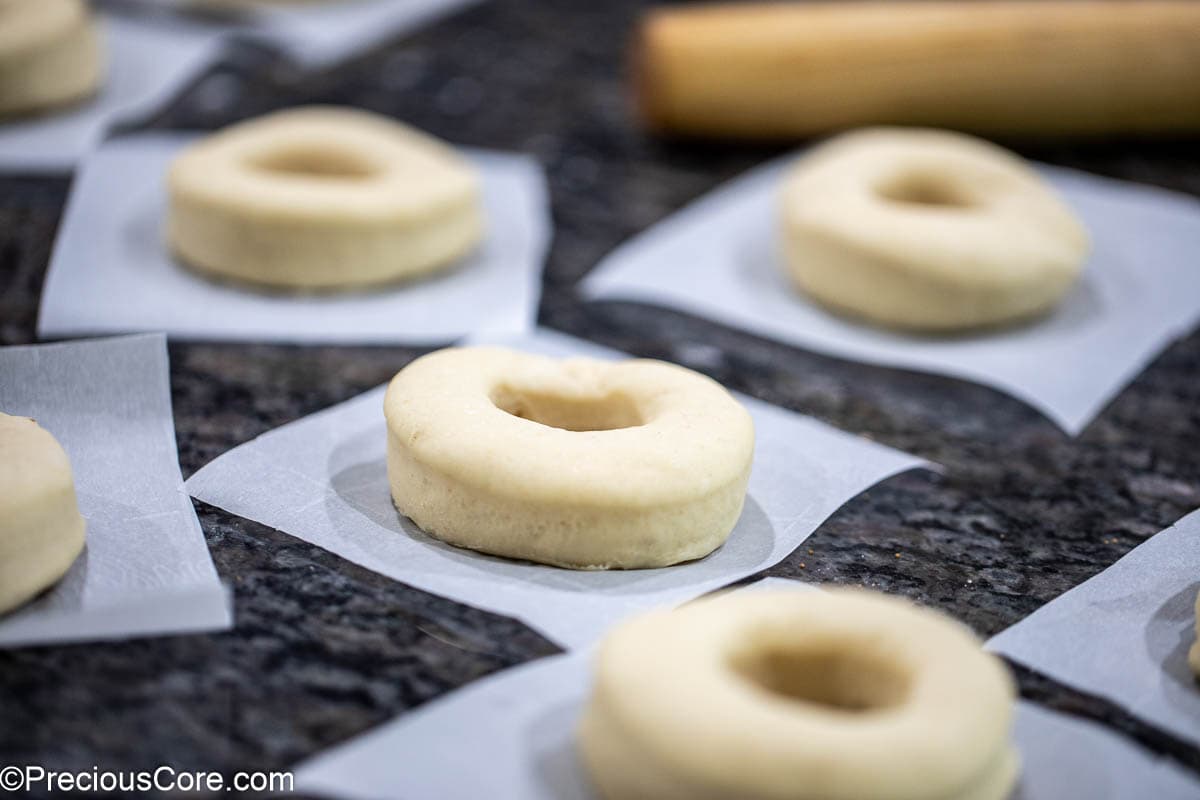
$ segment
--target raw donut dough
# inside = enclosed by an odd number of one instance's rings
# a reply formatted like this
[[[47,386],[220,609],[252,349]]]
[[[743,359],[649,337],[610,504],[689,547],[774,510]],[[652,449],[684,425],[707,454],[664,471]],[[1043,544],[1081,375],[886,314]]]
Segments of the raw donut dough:
[[[947,131],[880,128],[841,135],[797,160],[785,179],[781,200],[784,247],[789,275],[796,287],[831,308],[881,325],[934,332],[971,328],[1015,321],[1048,311],[1075,281],[1089,250],[1088,235],[1080,222],[1044,181],[1017,156],[983,140]]]
[[[82,0],[0,0],[0,115],[20,114],[38,111],[76,101],[93,93],[99,84],[101,73],[100,42],[90,12]]]
[[[188,148],[171,166],[169,177],[170,207],[167,238],[182,261],[203,271],[268,286],[309,289],[343,288],[413,278],[450,266],[472,250],[482,236],[482,214],[476,175],[472,167],[449,147],[409,127],[382,116],[351,109],[314,107],[283,111],[233,126]]]
[[[1015,687],[1000,661],[982,650],[979,641],[964,627],[937,612],[920,609],[903,600],[861,590],[797,591],[784,590],[724,594],[670,610],[650,612],[620,626],[600,645],[593,691],[578,733],[583,760],[602,796],[610,800],[995,800],[1007,798],[1017,775],[1018,759],[1009,742]]]
[[[754,445],[753,423],[747,411],[717,382],[681,367],[648,359],[611,362],[580,358],[561,360],[494,347],[446,348],[418,359],[396,374],[384,398],[388,429],[388,472],[395,506],[428,533],[459,547],[565,567],[589,569],[660,567],[705,556],[726,541],[742,510]]]
[[[53,436],[30,419],[0,413],[0,614],[19,606],[59,580],[83,549],[85,522],[78,509],[68,457]]]

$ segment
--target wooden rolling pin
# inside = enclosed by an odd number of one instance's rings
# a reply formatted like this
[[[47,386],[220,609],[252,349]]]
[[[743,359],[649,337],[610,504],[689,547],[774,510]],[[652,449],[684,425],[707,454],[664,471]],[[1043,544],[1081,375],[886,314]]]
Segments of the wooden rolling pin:
[[[978,2],[863,2],[775,3],[672,7],[653,11],[643,19],[635,45],[635,68],[639,114],[655,130],[690,135],[763,139],[796,138],[859,125],[888,123],[935,126],[998,134],[1084,134],[1200,131],[1200,3],[1186,0],[982,0]]]

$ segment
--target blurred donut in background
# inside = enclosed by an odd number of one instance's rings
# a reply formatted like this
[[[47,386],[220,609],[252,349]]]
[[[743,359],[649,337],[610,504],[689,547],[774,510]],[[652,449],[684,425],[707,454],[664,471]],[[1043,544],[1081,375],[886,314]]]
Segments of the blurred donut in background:
[[[190,146],[172,162],[168,178],[170,199],[168,236],[172,249],[188,266],[213,275],[276,288],[326,290],[357,287],[420,277],[452,266],[476,247],[484,232],[479,180],[473,165],[449,146],[417,130],[384,116],[349,108],[307,107],[287,110],[231,126]]]
[[[876,324],[903,329],[944,332],[1017,322],[1043,314],[1055,306],[1079,276],[1090,247],[1085,226],[1051,188],[1022,158],[986,141],[954,132],[924,129],[878,128],[846,133],[821,144],[795,161],[783,183],[780,207],[787,272],[796,288],[832,309]]]
[[[102,49],[97,27],[88,6],[80,0],[0,0],[0,115],[19,115],[39,112],[81,100],[97,91],[102,75]]]

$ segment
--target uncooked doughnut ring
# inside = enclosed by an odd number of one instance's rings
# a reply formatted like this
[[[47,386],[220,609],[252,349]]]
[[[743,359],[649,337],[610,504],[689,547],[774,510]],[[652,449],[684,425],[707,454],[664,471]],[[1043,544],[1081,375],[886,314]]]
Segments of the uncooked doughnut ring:
[[[725,542],[741,513],[752,459],[754,436],[750,414],[718,383],[682,367],[647,359],[612,362],[581,358],[561,360],[495,347],[446,348],[418,359],[396,374],[387,391],[384,408],[388,426],[388,472],[394,504],[424,531],[454,545],[502,556],[579,569],[659,567],[703,557]]]
[[[1049,311],[1076,280],[1090,247],[1082,224],[1036,173],[1014,154],[974,137],[943,131],[912,129],[871,129],[838,136],[797,160],[785,180],[781,199],[785,254],[789,276],[796,287],[830,308],[880,325],[933,332],[966,329],[1016,321]]]
[[[346,288],[418,277],[450,266],[474,249],[482,234],[481,200],[474,168],[447,146],[405,125],[372,113],[347,109],[314,107],[284,111],[232,126],[188,148],[172,164],[169,177],[170,207],[167,236],[174,251],[187,264],[208,273],[274,287],[306,289]]]
[[[1017,757],[1009,742],[1015,689],[1001,661],[985,653],[969,630],[938,613],[918,608],[903,600],[861,590],[836,589],[828,592],[773,591],[737,592],[701,600],[675,610],[651,612],[621,625],[601,643],[593,692],[578,733],[581,754],[594,783],[607,800],[997,800],[1008,797],[1017,775]]]
[[[93,93],[99,84],[102,69],[99,38],[89,10],[82,0],[0,0],[0,115],[14,115],[35,112],[77,101]]]
[[[65,574],[83,548],[85,522],[79,512],[68,457],[54,437],[31,419],[0,413],[0,614],[19,606],[56,582]]]

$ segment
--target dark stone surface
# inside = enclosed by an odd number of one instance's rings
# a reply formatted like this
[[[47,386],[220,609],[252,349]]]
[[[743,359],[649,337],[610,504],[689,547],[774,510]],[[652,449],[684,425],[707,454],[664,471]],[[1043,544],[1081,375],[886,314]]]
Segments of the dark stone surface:
[[[1027,407],[990,389],[943,378],[855,364],[780,345],[673,312],[626,304],[579,305],[572,284],[614,245],[777,150],[659,141],[641,135],[627,113],[621,56],[637,2],[583,4],[557,0],[493,0],[326,74],[306,77],[267,50],[239,48],[145,126],[210,128],[276,107],[308,102],[344,102],[392,114],[458,143],[524,151],[538,157],[549,173],[556,230],[544,283],[543,323],[639,354],[666,357],[712,374],[727,385],[944,464],[945,474],[915,471],[876,486],[843,507],[798,551],[765,574],[876,587],[945,609],[985,634],[995,633],[1109,564],[1200,502],[1200,331],[1175,342],[1075,440]],[[555,651],[552,645],[520,624],[391,582],[294,538],[200,504],[199,515],[219,572],[236,593],[236,628],[230,633],[0,652],[0,763],[39,763],[51,768],[140,768],[165,763],[192,769],[278,769],[480,676]],[[342,348],[176,343],[170,347],[178,442],[185,476],[237,443],[377,385],[417,353],[401,348]],[[33,342],[40,285],[69,183],[68,178],[0,176],[0,344]],[[1029,157],[1200,194],[1200,158],[1195,141],[1120,140],[1047,144],[1006,142]],[[1200,772],[1200,751],[1114,707],[1021,669],[1022,691],[1033,700],[1104,723]]]

